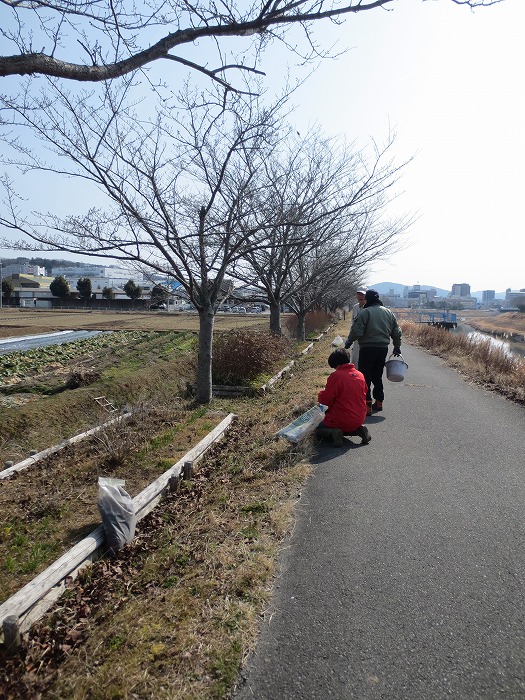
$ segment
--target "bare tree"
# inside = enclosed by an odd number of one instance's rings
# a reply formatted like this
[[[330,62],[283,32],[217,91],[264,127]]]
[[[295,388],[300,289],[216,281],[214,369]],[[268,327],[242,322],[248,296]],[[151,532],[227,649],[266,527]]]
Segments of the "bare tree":
[[[174,0],[156,4],[140,3],[131,6],[121,0],[86,0],[79,2],[72,0],[36,0],[32,2],[17,0],[1,0],[0,33],[6,43],[12,47],[13,55],[0,56],[0,76],[21,75],[45,75],[79,81],[99,82],[121,77],[161,59],[198,71],[224,86],[229,84],[226,75],[233,70],[258,72],[255,65],[258,52],[269,41],[276,38],[284,40],[289,29],[295,25],[301,27],[312,55],[321,55],[312,35],[312,25],[317,21],[326,19],[338,22],[348,15],[378,9],[389,9],[394,0],[354,0],[321,2],[317,0],[254,0],[247,2],[203,0],[191,3]],[[254,65],[250,66],[242,62],[226,63],[221,48],[221,41],[228,37],[252,37]],[[185,47],[207,39],[217,48],[217,66],[190,61],[183,53]],[[503,0],[451,0],[457,4],[475,7],[495,4]]]
[[[351,306],[357,289],[364,285],[362,275],[346,275],[323,295],[322,305],[325,310],[334,313],[341,311],[345,314],[347,309]]]
[[[297,258],[290,271],[290,285],[287,296],[287,303],[297,317],[297,339],[305,340],[305,316],[314,309],[327,307],[329,300],[338,307],[342,306],[349,300],[346,293],[335,302],[334,297],[337,291],[345,290],[344,283],[349,284],[354,288],[369,263],[399,247],[398,238],[410,223],[410,219],[404,218],[383,222],[375,220],[373,216],[359,216],[347,209],[340,212],[330,220],[312,226],[311,238],[315,239],[315,230],[319,225],[323,227],[323,231],[318,237],[319,243],[302,252]]]
[[[246,253],[243,266],[237,266],[235,273],[238,278],[259,288],[264,299],[270,303],[270,327],[273,333],[280,333],[280,309],[283,304],[293,305],[297,314],[302,314],[306,304],[309,310],[317,297],[318,276],[324,269],[324,280],[320,285],[326,290],[341,279],[340,270],[354,277],[361,275],[369,263],[400,248],[399,237],[411,223],[409,217],[385,220],[385,210],[396,194],[392,191],[406,162],[397,166],[389,156],[395,137],[391,136],[381,148],[374,144],[371,156],[340,140],[322,138],[317,130],[306,136],[288,140],[286,153],[278,152],[266,167],[268,184],[264,191],[265,200],[253,205],[260,225],[266,225],[269,237],[262,246]],[[312,258],[318,262],[311,267]]]
[[[24,238],[16,243],[5,241],[4,246],[17,249],[69,251],[87,256],[108,257],[144,267],[181,284],[198,311],[200,320],[197,399],[204,403],[211,399],[211,369],[213,325],[225,275],[229,266],[265,235],[264,229],[251,216],[251,202],[259,198],[256,189],[262,186],[255,177],[274,145],[280,103],[271,108],[259,108],[254,100],[245,100],[234,94],[218,95],[219,100],[198,103],[188,96],[186,116],[182,119],[168,111],[159,114],[155,122],[142,121],[132,106],[126,104],[123,86],[106,84],[105,109],[59,88],[43,109],[32,112],[12,106],[20,124],[40,135],[56,158],[45,165],[37,159],[32,149],[18,141],[18,167],[57,171],[96,184],[106,195],[111,206],[107,210],[91,208],[87,213],[63,218],[52,213],[35,217],[23,215],[11,183],[5,180],[7,213],[0,216],[0,223],[23,234]]]

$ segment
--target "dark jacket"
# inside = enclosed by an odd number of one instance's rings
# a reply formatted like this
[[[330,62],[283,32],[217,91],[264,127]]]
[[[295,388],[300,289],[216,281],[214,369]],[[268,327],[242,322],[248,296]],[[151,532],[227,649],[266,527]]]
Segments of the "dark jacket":
[[[402,332],[393,313],[379,302],[365,305],[351,326],[346,345],[348,346],[358,339],[360,347],[388,347],[391,339],[393,340],[394,348],[399,349],[401,345],[401,338]]]

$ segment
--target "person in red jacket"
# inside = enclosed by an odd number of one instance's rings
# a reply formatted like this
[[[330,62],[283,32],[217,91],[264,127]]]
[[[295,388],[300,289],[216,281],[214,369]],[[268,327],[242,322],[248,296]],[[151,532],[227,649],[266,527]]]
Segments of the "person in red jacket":
[[[350,360],[349,352],[341,348],[331,353],[328,359],[329,366],[335,370],[329,375],[325,388],[318,393],[318,402],[328,407],[324,419],[317,429],[317,435],[322,438],[332,439],[334,446],[340,447],[344,445],[343,435],[355,435],[362,438],[361,444],[368,444],[371,438],[367,429],[363,424],[367,414],[367,406],[366,401],[367,387],[363,374],[357,370]]]

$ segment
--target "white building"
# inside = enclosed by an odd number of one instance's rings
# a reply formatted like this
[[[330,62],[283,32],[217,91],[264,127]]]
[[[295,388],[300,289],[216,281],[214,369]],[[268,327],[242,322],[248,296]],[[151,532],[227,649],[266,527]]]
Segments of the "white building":
[[[131,278],[137,285],[142,286],[145,293],[155,285],[149,283],[144,284],[144,276],[142,273],[112,266],[106,267],[95,265],[84,265],[82,266],[76,266],[58,267],[52,268],[52,277],[62,276],[68,281],[70,288],[74,290],[79,279],[84,278],[90,278],[93,293],[101,293],[105,287],[111,287],[117,294],[120,289],[124,295],[123,287]]]
[[[17,275],[21,274],[33,276],[38,277],[42,277],[46,275],[46,271],[44,267],[42,267],[35,265],[31,265],[27,263],[23,264],[3,265],[2,268],[2,274],[4,278],[5,278],[11,275]]]

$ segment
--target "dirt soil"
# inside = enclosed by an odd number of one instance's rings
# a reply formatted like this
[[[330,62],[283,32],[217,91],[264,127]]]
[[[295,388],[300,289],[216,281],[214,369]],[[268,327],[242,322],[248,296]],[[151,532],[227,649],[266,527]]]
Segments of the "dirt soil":
[[[113,330],[166,331],[173,330],[198,332],[199,326],[198,314],[192,313],[165,313],[157,311],[131,312],[51,310],[37,310],[18,308],[2,308],[0,312],[0,338],[15,337],[64,330]],[[217,331],[235,327],[268,327],[268,316],[257,314],[220,314],[215,317],[215,327]]]

